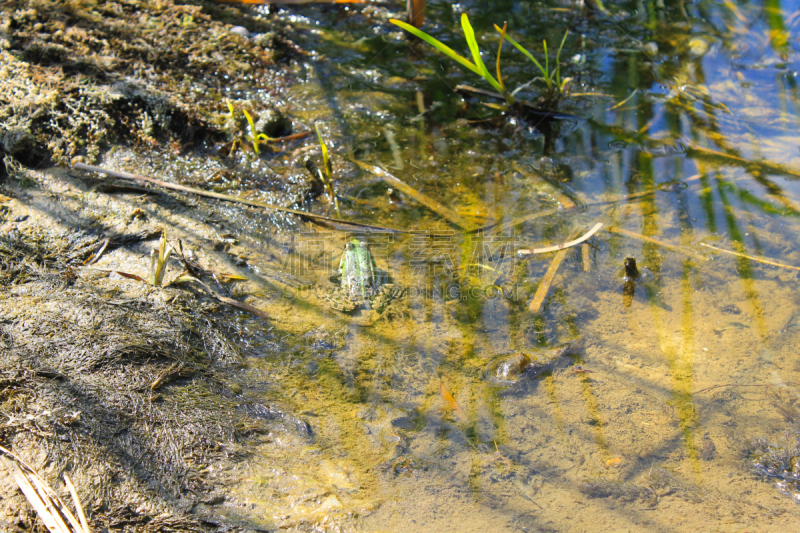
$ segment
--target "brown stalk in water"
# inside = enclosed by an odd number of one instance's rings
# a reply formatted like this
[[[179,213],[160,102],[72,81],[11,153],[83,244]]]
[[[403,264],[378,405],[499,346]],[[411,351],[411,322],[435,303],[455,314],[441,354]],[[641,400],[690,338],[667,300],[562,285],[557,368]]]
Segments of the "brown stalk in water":
[[[306,219],[338,230],[347,230],[353,227],[393,233],[406,233],[404,231],[324,216],[288,208],[209,191],[197,189],[182,185],[162,181],[147,177],[80,163],[75,163],[71,168],[104,174],[114,177],[152,184],[164,188],[241,204],[295,214]],[[344,229],[339,226],[350,226],[350,228]]]
[[[44,524],[51,533],[91,533],[82,506],[72,483],[68,476],[64,473],[65,483],[73,499],[80,521],[75,516],[47,482],[27,463],[15,453],[1,446],[0,451],[13,460],[8,465],[15,481]]]
[[[368,164],[352,158],[348,159],[363,169],[377,176],[390,185],[441,216],[458,227],[467,228],[472,225],[456,212],[417,190],[378,166]]]
[[[568,253],[568,249],[564,248],[559,251],[555,256],[538,287],[530,304],[528,310],[533,314],[538,314],[545,299],[552,283],[557,273],[559,266]],[[572,240],[580,233],[576,231],[568,238]]]
[[[704,243],[699,243],[703,246],[713,249],[717,251],[736,256],[741,257],[764,264],[766,264],[783,268],[795,270],[800,270],[800,267],[797,267],[780,263],[770,260],[764,259],[727,250],[720,248]]]

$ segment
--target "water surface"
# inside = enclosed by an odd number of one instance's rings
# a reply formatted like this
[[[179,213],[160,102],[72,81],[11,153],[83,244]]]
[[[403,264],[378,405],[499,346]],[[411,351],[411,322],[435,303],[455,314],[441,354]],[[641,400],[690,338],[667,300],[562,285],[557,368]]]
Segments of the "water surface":
[[[309,56],[286,67],[293,86],[281,95],[256,86],[229,96],[258,105],[275,104],[308,125],[317,120],[332,150],[342,218],[415,233],[321,231],[305,224],[275,233],[263,220],[238,220],[242,245],[250,250],[252,289],[276,318],[269,326],[242,319],[254,345],[246,376],[250,398],[288,404],[304,415],[312,431],[270,435],[240,471],[228,473],[235,512],[261,524],[384,531],[790,531],[800,515],[792,479],[768,478],[753,466],[754,438],[775,446],[772,453],[795,456],[800,376],[798,298],[800,179],[797,2],[696,2],[608,3],[609,14],[592,15],[567,2],[431,2],[426,30],[468,56],[458,22],[461,12],[469,15],[491,70],[499,38],[492,25],[508,21],[508,32],[543,60],[542,39],[548,40],[551,56],[568,28],[561,74],[573,78],[571,92],[558,109],[577,118],[544,126],[485,106],[492,99],[457,95],[456,84],[491,88],[423,43],[409,43],[382,6],[280,8],[266,16],[290,27]],[[407,291],[379,317],[363,310],[352,317],[327,308],[305,289],[312,284],[328,284],[345,243],[356,236],[370,243],[379,266]],[[484,368],[497,357],[523,353],[538,358],[549,346],[580,342],[578,353],[549,361],[545,372],[506,386],[486,379]],[[556,253],[519,257],[515,250],[564,243],[600,222],[605,228],[565,254],[538,313],[529,306]],[[458,218],[447,220],[346,158],[377,165],[454,211]],[[516,88],[539,74],[535,67],[506,43],[502,58],[505,85]],[[302,158],[316,150],[312,139],[282,156],[265,155],[259,163],[291,178]],[[652,271],[652,281],[626,287],[619,273],[626,256]],[[282,345],[284,356],[259,357],[257,332]],[[306,207],[333,214],[324,195]],[[519,95],[535,101],[543,86],[535,83]]]

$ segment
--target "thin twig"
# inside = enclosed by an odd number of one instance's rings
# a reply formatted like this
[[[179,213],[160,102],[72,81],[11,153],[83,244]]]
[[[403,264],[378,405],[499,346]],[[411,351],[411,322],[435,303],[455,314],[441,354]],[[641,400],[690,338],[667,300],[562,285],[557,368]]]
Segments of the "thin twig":
[[[103,254],[107,247],[110,241],[109,239],[105,239],[102,244],[99,250],[84,263],[84,265],[91,265],[97,262]]]
[[[189,187],[162,181],[147,177],[79,163],[75,163],[72,168],[79,170],[101,173],[114,177],[152,184],[168,189],[174,190],[241,204],[275,210],[294,214],[309,220],[324,223],[328,226],[338,229],[335,225],[341,225],[367,229],[377,231],[395,233],[406,233],[403,231],[329,217],[265,203],[209,191]]]
[[[791,266],[764,259],[727,250],[720,248],[704,243],[699,243],[704,246],[715,250],[721,252],[736,256],[742,257],[748,259],[761,263],[784,268],[795,270],[800,270],[800,267]]]
[[[668,244],[646,236],[620,228],[611,226],[607,226],[606,230],[613,233],[617,233],[648,242],[652,243],[670,250],[689,256],[708,261],[708,258],[692,250],[688,250],[678,246]]]
[[[610,108],[609,109],[609,110],[613,110],[618,108],[625,104],[627,102],[634,96],[638,93],[638,89],[635,89],[629,96],[617,104]]]
[[[270,318],[264,311],[245,303],[222,295],[215,291],[208,285],[196,277],[191,275],[186,271],[170,284],[173,284],[180,281],[194,281],[198,283],[213,297],[223,303],[242,310],[260,318]]]
[[[461,215],[412,187],[380,167],[368,164],[353,158],[348,158],[349,160],[363,169],[379,177],[419,203],[433,211],[457,226],[463,228],[467,228],[472,225],[464,219]]]
[[[76,490],[71,480],[68,475],[64,472],[64,477],[65,483],[69,491],[72,498],[80,519],[81,525],[86,533],[91,533],[84,511],[83,507],[81,503]]]
[[[598,223],[585,234],[579,238],[568,242],[543,248],[533,249],[522,249],[516,251],[520,255],[526,255],[544,253],[562,250],[584,242],[590,238],[603,227],[603,223]]]
[[[474,230],[468,231],[469,234],[481,233],[492,234],[496,234],[506,229],[540,218],[568,212],[577,208],[577,206],[570,209],[560,208],[556,208],[540,211],[519,217],[500,224],[490,224]],[[583,207],[587,208],[610,205],[621,202],[638,199],[655,194],[658,189],[652,189],[647,191],[643,191],[624,196],[611,200],[590,203],[586,203]]]
[[[717,385],[705,388],[694,392],[693,394],[699,394],[711,390],[719,388],[728,387],[771,387],[774,385],[768,384],[724,384],[720,385]]]
[[[588,243],[582,243],[582,264],[584,272],[589,272],[591,269],[590,255]]]
[[[538,287],[535,293],[534,297],[529,306],[529,311],[533,314],[538,314],[561,263],[566,256],[567,252],[566,248],[559,251],[555,256]]]

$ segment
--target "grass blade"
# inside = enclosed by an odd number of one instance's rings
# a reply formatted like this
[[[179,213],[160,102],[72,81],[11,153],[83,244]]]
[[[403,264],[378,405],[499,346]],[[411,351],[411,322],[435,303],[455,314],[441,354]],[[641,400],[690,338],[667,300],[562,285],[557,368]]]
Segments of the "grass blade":
[[[71,480],[68,475],[64,473],[65,484],[67,487],[72,498],[84,533],[91,533],[84,511],[76,490]]]
[[[547,73],[544,67],[538,62],[534,56],[509,35],[505,33],[505,38],[515,47],[537,66],[542,73],[543,77],[547,78]],[[495,29],[502,34],[503,30],[496,25],[495,24]]]
[[[505,92],[502,87],[493,77],[490,73],[482,60],[474,31],[468,19],[468,17],[465,12],[461,18],[462,27],[465,35],[466,40],[476,66],[479,70],[480,75],[496,89],[502,93]]]
[[[505,37],[507,26],[507,22],[505,22],[501,32],[501,37],[498,49],[496,61],[496,68],[497,78],[498,82],[503,89],[504,94],[505,92],[505,86],[502,78],[501,67],[501,55],[502,47]]]
[[[329,152],[326,144],[324,141],[319,128],[319,122],[315,123],[315,128],[318,139],[321,149],[323,160],[325,174],[328,180],[330,181],[332,177],[332,165]]]
[[[256,131],[256,127],[253,119],[249,112],[245,109],[242,110],[246,118],[250,128],[251,133],[250,138],[252,142],[254,150],[256,155],[260,155],[259,151],[258,140],[258,136]]]
[[[547,48],[547,43],[546,39],[543,39],[543,46],[545,58],[545,79],[549,90],[551,83],[551,79],[549,68],[549,54]]]
[[[423,31],[416,28],[402,21],[395,19],[390,19],[390,22],[398,26],[419,38],[427,42],[435,48],[471,71],[483,77],[483,74],[477,66],[462,56],[446,45]]]
[[[556,56],[556,81],[559,88],[561,90],[560,69],[560,56],[568,34],[569,30],[567,28],[563,37]]]
[[[26,498],[49,531],[53,533],[70,533],[61,529],[55,518],[46,506],[35,489],[16,463],[12,463],[11,470],[13,478]]]
[[[321,148],[326,178],[322,180],[327,187],[329,195],[334,204],[338,216],[339,214],[338,199],[335,194],[333,187],[332,164],[328,148],[321,134],[319,127],[319,121],[315,125],[317,135]],[[320,177],[322,177],[322,173],[320,171]]]

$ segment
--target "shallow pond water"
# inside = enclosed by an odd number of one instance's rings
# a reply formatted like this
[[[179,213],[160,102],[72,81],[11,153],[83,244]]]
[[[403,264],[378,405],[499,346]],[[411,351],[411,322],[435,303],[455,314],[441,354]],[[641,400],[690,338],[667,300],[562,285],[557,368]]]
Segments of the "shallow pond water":
[[[269,220],[222,207],[251,281],[240,289],[271,315],[269,323],[242,317],[241,333],[253,353],[241,378],[251,401],[286,404],[303,416],[293,431],[270,435],[238,470],[218,473],[231,489],[223,512],[260,525],[375,531],[787,531],[800,517],[793,485],[758,468],[767,442],[790,458],[797,452],[800,312],[799,186],[798,2],[609,3],[609,13],[592,15],[568,3],[490,2],[430,3],[426,30],[467,56],[458,17],[468,13],[491,71],[499,39],[491,26],[508,21],[508,32],[543,59],[541,38],[548,40],[551,63],[566,29],[561,75],[573,78],[570,95],[558,109],[576,117],[545,126],[489,108],[490,98],[456,95],[458,83],[490,88],[422,43],[409,44],[384,6],[280,8],[264,16],[292,28],[301,47],[314,52],[285,69],[293,86],[279,95],[262,88],[238,88],[232,98],[279,106],[300,123],[318,122],[331,149],[341,218],[403,231],[323,231],[298,223],[274,231]],[[355,236],[369,243],[378,267],[406,292],[380,313],[364,307],[351,316],[325,307],[308,287],[328,283],[345,243]],[[547,361],[547,371],[509,386],[484,379],[484,368],[499,356],[531,356],[580,339],[582,350]],[[257,199],[259,164],[289,180],[303,172],[279,156],[264,155],[236,185]],[[506,43],[502,59],[505,85],[516,88],[540,73]],[[584,243],[561,254],[555,275],[547,275],[557,251],[520,257],[516,250],[553,246],[585,233],[598,222],[605,226]],[[353,160],[382,168],[447,208],[434,212]],[[618,274],[628,256],[653,273],[646,283],[625,283]],[[531,304],[545,276],[553,281],[537,309]],[[282,347],[282,356],[259,356],[265,342]],[[309,207],[334,214],[322,195]],[[535,83],[518,94],[533,99],[543,86]],[[298,156],[316,151],[310,138]]]

